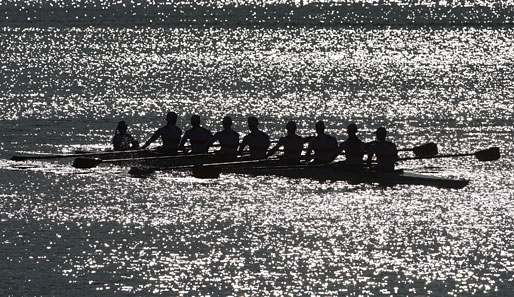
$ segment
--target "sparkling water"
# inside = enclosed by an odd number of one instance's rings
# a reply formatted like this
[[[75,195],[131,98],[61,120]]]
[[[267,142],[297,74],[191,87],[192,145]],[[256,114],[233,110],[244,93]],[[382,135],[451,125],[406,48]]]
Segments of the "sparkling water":
[[[470,296],[510,296],[514,288],[514,177],[513,170],[514,115],[514,30],[510,25],[512,2],[429,1],[258,2],[199,3],[144,1],[0,1],[0,47],[0,296],[60,295],[272,296]],[[69,153],[78,150],[103,150],[109,148],[117,122],[123,119],[129,124],[129,132],[142,143],[162,124],[168,111],[178,112],[180,128],[188,129],[191,114],[201,114],[202,124],[214,131],[220,130],[223,115],[233,116],[235,130],[247,134],[246,117],[255,115],[273,140],[285,134],[285,122],[295,119],[300,135],[314,135],[314,122],[324,119],[328,133],[344,141],[346,125],[356,122],[362,140],[372,141],[376,127],[385,126],[389,131],[388,138],[403,149],[435,141],[441,153],[472,153],[495,145],[501,148],[501,160],[486,163],[471,157],[406,161],[398,164],[399,168],[438,176],[470,179],[469,185],[460,190],[408,185],[384,186],[236,174],[223,174],[217,179],[196,179],[187,171],[162,171],[145,178],[133,178],[126,167],[103,165],[85,171],[71,167],[72,159],[15,162],[8,159],[18,153]]]

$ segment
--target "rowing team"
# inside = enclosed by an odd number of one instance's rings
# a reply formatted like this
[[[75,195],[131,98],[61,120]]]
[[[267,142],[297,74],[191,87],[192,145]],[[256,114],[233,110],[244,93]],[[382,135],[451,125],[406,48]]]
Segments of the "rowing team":
[[[370,144],[363,143],[357,136],[357,127],[354,123],[347,126],[348,139],[339,145],[335,137],[325,134],[325,126],[323,121],[318,121],[315,126],[317,136],[311,139],[306,139],[296,134],[296,123],[291,121],[286,124],[287,135],[280,138],[274,147],[268,150],[271,144],[269,136],[258,128],[259,124],[257,117],[248,117],[249,134],[244,137],[240,144],[239,139],[239,133],[231,129],[232,119],[227,115],[222,120],[223,130],[213,134],[207,129],[200,125],[200,117],[196,115],[191,116],[191,124],[192,128],[186,131],[182,137],[182,130],[176,126],[177,116],[176,112],[169,112],[166,118],[167,124],[156,131],[145,143],[140,149],[145,149],[160,137],[162,141],[161,152],[168,155],[175,155],[180,150],[185,151],[185,144],[189,142],[191,149],[190,153],[195,154],[206,153],[215,142],[219,142],[220,150],[216,153],[226,159],[234,159],[244,151],[248,145],[251,159],[264,159],[276,153],[282,147],[283,153],[281,160],[290,164],[299,163],[301,159],[320,164],[329,163],[344,151],[346,165],[357,169],[363,167],[363,154],[368,153],[367,162],[369,166],[376,155],[377,169],[389,171],[394,169],[394,164],[398,158],[396,145],[386,140],[387,129],[381,127],[376,130],[377,141]],[[119,121],[113,141],[114,149],[118,151],[138,148],[139,145],[127,131],[127,124],[123,121]],[[306,154],[302,159],[301,154],[307,141],[308,143]]]

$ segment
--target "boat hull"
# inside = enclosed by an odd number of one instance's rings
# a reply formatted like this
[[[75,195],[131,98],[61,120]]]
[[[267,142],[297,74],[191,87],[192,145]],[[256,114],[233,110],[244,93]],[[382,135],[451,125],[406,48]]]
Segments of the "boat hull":
[[[221,171],[228,172],[255,175],[269,175],[282,176],[292,178],[304,178],[320,180],[345,181],[352,183],[376,183],[387,186],[401,184],[424,185],[442,188],[449,188],[460,189],[466,186],[469,182],[469,180],[448,178],[397,170],[390,172],[383,172],[367,170],[351,170],[343,166],[331,165],[299,165],[297,166],[271,166],[228,168]]]

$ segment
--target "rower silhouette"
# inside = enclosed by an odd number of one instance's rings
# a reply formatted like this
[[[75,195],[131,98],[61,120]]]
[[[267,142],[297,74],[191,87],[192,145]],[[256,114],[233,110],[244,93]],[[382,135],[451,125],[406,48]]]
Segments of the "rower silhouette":
[[[135,149],[139,147],[139,143],[129,134],[127,132],[128,126],[125,121],[120,121],[117,126],[115,133],[112,140],[113,148],[116,151],[120,151],[132,149]]]
[[[214,135],[208,143],[205,149],[205,151],[217,141],[218,141],[220,145],[220,149],[215,154],[223,159],[227,159],[229,160],[237,158],[237,151],[239,144],[239,133],[231,129],[232,124],[232,120],[230,116],[225,116],[222,121],[223,130],[215,133]]]
[[[333,155],[337,148],[337,141],[335,137],[325,134],[325,125],[323,121],[318,121],[315,126],[317,136],[309,141],[306,156],[307,161],[311,160],[312,151],[314,151],[314,159],[312,163],[317,164],[325,164],[331,162]]]
[[[208,148],[207,146],[206,146],[213,136],[210,130],[200,126],[201,118],[197,115],[193,115],[191,118],[191,124],[192,128],[186,131],[180,142],[179,147],[180,150],[184,151],[184,147],[185,143],[189,140],[191,147],[191,153],[195,154],[200,153],[206,153]]]
[[[347,126],[348,139],[341,143],[331,159],[333,160],[340,154],[344,151],[345,155],[345,159],[344,163],[348,169],[362,169],[363,165],[363,158],[365,147],[364,143],[356,136],[358,130],[356,124],[352,123]]]
[[[396,145],[393,143],[385,140],[387,134],[387,130],[383,127],[379,127],[376,131],[376,137],[377,141],[372,143],[369,149],[367,162],[370,167],[374,156],[376,156],[377,162],[376,169],[380,171],[393,171],[398,157],[398,151]]]
[[[300,162],[301,154],[303,149],[304,143],[304,139],[296,134],[297,124],[293,121],[289,121],[286,125],[287,135],[280,138],[276,145],[267,153],[268,157],[273,155],[275,153],[282,147],[284,148],[284,152],[281,158],[281,161],[290,164],[296,164]]]
[[[243,140],[239,147],[238,154],[242,154],[244,149],[248,144],[250,151],[250,159],[262,159],[266,158],[267,154],[267,150],[270,145],[270,140],[268,135],[258,129],[259,122],[257,118],[252,116],[248,118],[248,127],[251,132],[243,138]]]
[[[156,131],[145,143],[141,148],[144,149],[160,137],[162,141],[163,145],[158,150],[165,154],[171,155],[175,155],[177,152],[182,133],[181,129],[176,126],[177,118],[177,114],[174,112],[168,112],[166,118],[167,124]]]

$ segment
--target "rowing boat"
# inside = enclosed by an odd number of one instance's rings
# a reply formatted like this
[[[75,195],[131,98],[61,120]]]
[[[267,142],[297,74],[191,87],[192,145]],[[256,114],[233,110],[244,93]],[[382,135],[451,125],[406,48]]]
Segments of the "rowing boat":
[[[267,162],[269,163],[262,163],[256,166],[247,165],[239,166],[226,166],[219,169],[223,173],[236,173],[254,175],[270,175],[281,176],[291,178],[305,178],[319,180],[346,181],[350,183],[375,183],[386,186],[399,184],[422,185],[432,186],[442,188],[449,188],[460,189],[466,186],[469,182],[469,180],[440,177],[424,174],[420,174],[401,170],[397,170],[390,172],[383,172],[371,170],[353,170],[346,168],[342,164],[306,165],[284,166]],[[193,175],[200,176],[204,167],[209,168],[209,165],[195,168]],[[211,165],[211,173],[213,168]]]

